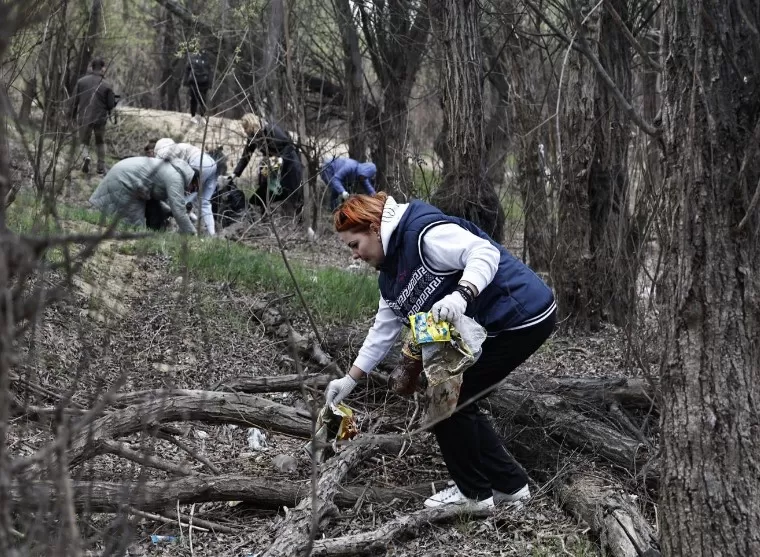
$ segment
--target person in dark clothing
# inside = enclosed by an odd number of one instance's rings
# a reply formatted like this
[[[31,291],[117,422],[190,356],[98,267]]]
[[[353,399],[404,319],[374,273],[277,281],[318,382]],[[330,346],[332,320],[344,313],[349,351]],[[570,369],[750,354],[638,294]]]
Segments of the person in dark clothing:
[[[419,200],[400,205],[381,191],[374,196],[358,195],[349,197],[333,215],[336,230],[341,239],[352,251],[355,259],[361,259],[379,270],[380,303],[375,320],[348,374],[329,383],[326,390],[326,403],[337,404],[352,391],[360,378],[369,373],[386,355],[404,325],[409,326],[409,315],[429,311],[436,322],[446,321],[456,326],[463,314],[473,319],[488,333],[480,358],[464,372],[456,411],[432,426],[446,466],[456,485],[441,491],[425,501],[425,506],[460,505],[462,510],[489,509],[498,504],[515,507],[530,498],[527,475],[507,451],[487,418],[478,408],[478,401],[488,395],[513,370],[538,349],[553,332],[556,318],[556,305],[552,291],[532,270],[469,221],[448,215]]]
[[[85,174],[89,173],[91,161],[89,150],[90,139],[94,134],[97,157],[97,174],[105,174],[106,170],[105,161],[105,129],[109,114],[116,107],[116,99],[111,84],[104,79],[105,69],[105,61],[101,58],[94,58],[91,63],[91,69],[77,81],[73,97],[71,116],[76,122],[78,127],[78,140],[83,149],[83,159],[82,170]]]
[[[194,123],[200,123],[200,121],[196,116],[197,113],[201,118],[205,115],[206,109],[206,96],[211,84],[211,65],[206,51],[202,51],[197,53],[188,53],[188,57],[183,82],[188,88],[191,118]]]
[[[257,189],[249,201],[251,205],[259,207],[263,210],[272,202],[280,202],[288,199],[297,214],[301,212],[303,201],[301,188],[302,168],[299,153],[289,135],[277,125],[271,124],[262,127],[260,120],[254,114],[247,114],[240,120],[247,137],[247,143],[233,173],[233,178],[239,178],[247,167],[253,154],[258,150],[264,157],[259,167]],[[272,188],[273,180],[278,181]],[[273,172],[279,173],[276,177]]]

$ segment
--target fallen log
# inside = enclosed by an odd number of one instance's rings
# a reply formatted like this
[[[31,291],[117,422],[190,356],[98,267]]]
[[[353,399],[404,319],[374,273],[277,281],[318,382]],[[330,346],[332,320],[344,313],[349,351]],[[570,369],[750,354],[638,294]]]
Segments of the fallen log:
[[[157,399],[111,412],[93,421],[89,426],[72,438],[69,451],[70,465],[75,466],[101,452],[100,440],[109,440],[141,431],[150,430],[169,422],[193,420],[211,423],[228,423],[246,426],[254,426],[285,434],[307,438],[311,433],[311,421],[296,409],[257,396],[237,393],[223,393],[210,391],[176,390],[162,393]]]
[[[533,437],[534,451],[542,451],[542,443],[538,440],[546,436],[571,449],[577,449],[591,453],[635,475],[650,459],[648,447],[639,441],[586,413],[580,412],[571,404],[560,396],[537,393],[522,386],[518,388],[511,384],[505,384],[488,398],[493,415],[511,422],[515,427],[538,429],[541,433]]]
[[[275,540],[262,557],[284,557],[301,556],[306,557],[310,555],[312,543],[316,536],[324,520],[336,514],[336,507],[333,500],[339,489],[340,483],[350,469],[377,451],[377,446],[369,443],[351,444],[326,463],[323,471],[317,483],[315,495],[304,498],[280,526]]]
[[[287,339],[290,344],[294,346],[299,356],[305,360],[313,362],[320,366],[321,370],[336,376],[342,374],[337,365],[319,344],[316,336],[313,332],[307,335],[301,334],[293,330],[291,335],[287,320],[278,309],[274,307],[267,300],[259,300],[250,307],[250,311],[255,315],[259,323],[263,325],[267,333],[282,339]]]
[[[247,377],[237,377],[231,378],[219,383],[213,387],[213,390],[220,391],[229,391],[249,393],[264,393],[294,391],[300,390],[303,385],[314,389],[323,389],[335,376],[328,374],[313,374],[301,376],[294,374],[289,375],[257,377],[253,376]]]
[[[376,530],[329,539],[315,540],[311,556],[330,556],[357,555],[377,552],[386,549],[389,542],[393,539],[405,534],[415,532],[429,524],[447,521],[463,516],[462,510],[450,505],[442,507],[427,509],[403,515],[388,522]],[[487,510],[469,511],[465,514],[469,517],[488,517],[492,511]]]
[[[633,498],[618,487],[615,487],[615,482],[596,475],[584,474],[577,474],[570,481],[559,486],[558,491],[561,503],[573,516],[586,522],[594,533],[614,557],[638,557],[645,555],[652,557],[659,556],[659,546],[653,529],[641,513]]]
[[[305,497],[310,496],[310,485],[308,481],[289,481],[273,478],[238,475],[218,476],[190,476],[168,480],[108,482],[104,481],[72,481],[72,504],[77,512],[116,513],[127,507],[134,507],[146,512],[169,512],[177,503],[186,504],[212,502],[238,501],[259,509],[277,509],[285,506],[292,508]],[[390,488],[372,487],[338,487],[332,501],[339,507],[352,507],[359,499],[371,503],[388,503],[394,500],[411,500],[422,499],[432,494],[431,482]],[[58,487],[54,482],[45,481],[25,482],[13,482],[11,498],[14,505],[29,505],[30,501],[43,501],[49,506],[55,501]],[[434,484],[437,491],[447,486],[445,481],[439,481]]]
[[[645,378],[639,377],[549,377],[531,378],[524,375],[524,381],[516,379],[506,382],[519,388],[529,389],[534,392],[545,394],[554,394],[585,403],[592,403],[605,408],[608,404],[617,403],[624,407],[642,410],[657,409],[659,397],[658,387]]]

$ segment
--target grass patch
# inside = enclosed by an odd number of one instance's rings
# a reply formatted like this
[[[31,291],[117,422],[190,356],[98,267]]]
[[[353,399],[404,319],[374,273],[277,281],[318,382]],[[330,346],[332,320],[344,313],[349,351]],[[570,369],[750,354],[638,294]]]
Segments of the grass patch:
[[[441,174],[439,170],[423,164],[411,164],[413,186],[415,194],[419,199],[429,202],[441,181]]]
[[[136,254],[169,256],[174,272],[181,273],[186,269],[195,278],[216,282],[227,282],[254,292],[263,290],[285,296],[297,293],[281,256],[261,252],[237,243],[199,238],[185,238],[176,234],[166,233],[129,243],[124,246]],[[352,320],[369,317],[376,309],[378,297],[377,279],[372,273],[355,273],[333,268],[310,268],[292,260],[290,264],[299,287],[308,305],[322,320]],[[301,302],[294,297],[289,301],[296,312]]]
[[[295,312],[299,312],[300,302],[294,295],[296,290],[281,256],[260,252],[249,246],[217,239],[184,236],[174,233],[161,233],[137,240],[123,241],[111,247],[125,254],[168,257],[173,273],[184,273],[185,269],[193,278],[214,282],[224,282],[255,292],[268,291],[283,296],[291,296],[288,302]],[[377,307],[379,293],[375,273],[354,273],[335,268],[311,268],[291,260],[290,265],[306,302],[319,318],[326,321],[351,320],[370,317]],[[34,235],[62,234],[61,228],[49,216],[45,217],[42,210],[31,197],[19,197],[8,213],[9,227],[19,233]],[[81,222],[95,225],[102,224],[101,213],[87,209],[60,204],[55,208],[60,219],[70,222]],[[56,260],[61,256],[52,249],[48,257]],[[120,230],[136,230],[132,227],[124,225]]]

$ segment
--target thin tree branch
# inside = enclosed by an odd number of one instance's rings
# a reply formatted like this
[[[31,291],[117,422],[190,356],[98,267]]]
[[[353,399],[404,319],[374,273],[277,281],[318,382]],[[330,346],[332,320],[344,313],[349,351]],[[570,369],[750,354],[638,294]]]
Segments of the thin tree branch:
[[[636,51],[649,66],[658,72],[662,72],[662,66],[653,60],[648,53],[630,31],[625,23],[614,7],[611,0],[605,0],[605,4],[612,18],[618,26],[620,30]]]
[[[198,473],[184,466],[178,465],[157,457],[140,453],[131,449],[128,444],[109,440],[101,440],[100,444],[104,452],[119,456],[142,465],[162,470],[176,475],[185,476],[197,475]]]

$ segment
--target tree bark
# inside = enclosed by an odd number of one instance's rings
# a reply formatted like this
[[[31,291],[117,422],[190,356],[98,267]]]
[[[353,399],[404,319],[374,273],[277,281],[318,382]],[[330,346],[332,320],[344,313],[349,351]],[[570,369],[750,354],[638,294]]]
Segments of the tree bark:
[[[223,391],[227,390],[248,393],[261,393],[295,391],[300,390],[304,385],[311,388],[318,389],[324,388],[335,376],[328,374],[312,375],[300,376],[296,374],[288,374],[290,375],[256,377],[252,376],[250,377],[240,376],[224,381],[213,389]]]
[[[87,30],[82,42],[79,52],[78,61],[75,75],[71,75],[71,81],[69,84],[69,91],[74,91],[75,86],[78,79],[87,72],[87,69],[92,59],[101,22],[103,17],[102,10],[102,0],[92,0],[92,4],[89,12]]]
[[[568,482],[561,485],[558,491],[563,506],[569,510],[572,515],[588,524],[595,535],[601,539],[603,544],[614,557],[656,557],[660,555],[658,542],[652,527],[642,515],[635,500],[629,495],[618,488],[609,479],[589,474],[577,474]]]
[[[479,13],[478,4],[473,0],[429,0],[428,4],[435,35],[439,42],[442,60],[441,67],[443,88],[442,99],[444,117],[443,142],[446,147],[442,182],[434,195],[433,202],[446,213],[464,218],[477,225],[498,242],[502,240],[504,227],[504,213],[492,184],[487,180],[485,168],[483,94],[482,51],[478,21]]]
[[[412,193],[411,175],[407,162],[407,148],[409,132],[408,109],[411,92],[426,50],[430,26],[427,4],[408,0],[393,0],[389,1],[374,0],[356,4],[361,16],[363,33],[372,65],[382,88],[382,99],[376,125],[372,127],[376,141],[371,150],[372,158],[377,167],[377,184],[380,189],[405,198]]]
[[[622,431],[595,418],[587,411],[583,412],[575,408],[560,396],[541,394],[530,388],[522,390],[506,385],[488,398],[494,416],[506,420],[513,425],[520,425],[522,430],[532,429],[533,433],[525,432],[529,444],[527,457],[532,461],[544,460],[546,456],[541,445],[554,443],[573,449],[580,450],[604,459],[608,462],[635,475],[639,474],[644,466],[648,464],[651,456],[645,444]],[[656,481],[657,469],[649,469],[648,481]],[[544,439],[541,443],[536,442],[536,430],[544,432],[537,437]]]
[[[755,78],[760,62],[760,15],[755,1],[676,0],[663,4],[663,124],[665,132],[667,194],[679,201],[668,251],[667,309],[661,320],[667,335],[666,360],[662,368],[662,486],[660,503],[664,554],[671,556],[727,556],[760,554],[760,359],[760,213],[750,204],[760,182],[760,84]]]
[[[284,0],[270,0],[269,5],[269,15],[263,63],[258,73],[257,80],[257,89],[259,98],[264,99],[264,104],[267,108],[268,116],[273,123],[283,124],[279,121],[283,116],[283,91],[281,75],[282,71],[281,54],[283,50],[282,43],[284,9]]]
[[[561,91],[563,99],[560,115],[561,130],[558,148],[559,171],[558,220],[556,253],[551,271],[559,308],[568,325],[594,329],[599,328],[600,312],[594,292],[592,255],[590,249],[589,178],[594,155],[593,133],[595,122],[594,101],[596,94],[596,73],[590,62],[578,52],[570,51],[565,69],[566,85]],[[578,1],[580,12],[589,14],[583,26],[576,32],[584,34],[588,43],[598,44],[598,10],[592,11],[592,3],[587,0]]]
[[[364,161],[367,155],[367,137],[365,125],[364,86],[364,77],[362,57],[357,30],[351,5],[349,0],[334,0],[336,18],[341,34],[343,50],[346,96],[345,96],[348,124],[348,149],[350,158],[360,161]]]
[[[368,444],[355,444],[347,447],[327,463],[316,485],[315,493],[309,492],[280,526],[275,540],[262,557],[292,556],[305,557],[311,554],[312,544],[318,533],[321,523],[330,516],[335,514],[335,504],[333,500],[339,488],[339,484],[353,466],[375,452],[375,446]]]
[[[635,321],[636,297],[636,286],[640,265],[640,235],[630,210],[632,194],[628,163],[631,132],[629,115],[602,80],[597,79],[597,92],[594,103],[595,119],[593,142],[594,149],[589,178],[589,222],[590,226],[589,247],[592,259],[591,263],[594,303],[607,318],[618,326],[624,326]],[[621,24],[628,25],[631,20],[627,0],[607,0],[600,11],[598,58],[625,98],[631,98],[633,47],[620,28]],[[612,14],[612,9],[623,19],[619,24]]]
[[[258,509],[276,509],[285,506],[292,508],[309,495],[310,487],[307,481],[290,481],[274,478],[230,474],[222,476],[191,476],[167,480],[107,482],[103,481],[72,481],[74,507],[79,512],[120,512],[126,505],[150,512],[160,512],[179,504],[231,501],[240,501]],[[343,508],[355,505],[359,499],[372,503],[388,503],[394,500],[420,499],[431,495],[431,484],[427,483],[389,488],[355,487],[339,487],[333,500],[336,505]],[[11,499],[14,505],[29,507],[29,501],[44,501],[47,505],[55,500],[57,487],[51,482],[15,482],[11,489]],[[445,482],[436,482],[437,489],[445,488]]]
[[[363,532],[342,537],[319,540],[315,540],[312,556],[352,556],[370,553],[376,553],[385,549],[390,541],[405,534],[415,533],[432,523],[437,523],[462,518],[461,510],[452,505],[420,510],[413,513],[405,514],[387,522],[377,529],[369,532]],[[467,512],[467,517],[488,517],[491,513],[487,510]]]
[[[297,410],[266,399],[250,395],[188,390],[172,392],[171,396],[160,396],[154,400],[109,413],[95,421],[72,439],[70,443],[69,456],[71,466],[75,466],[101,451],[98,440],[111,439],[140,431],[150,430],[161,424],[185,420],[195,420],[213,423],[229,423],[266,428],[286,434],[309,438],[311,430],[310,419],[301,415]]]

